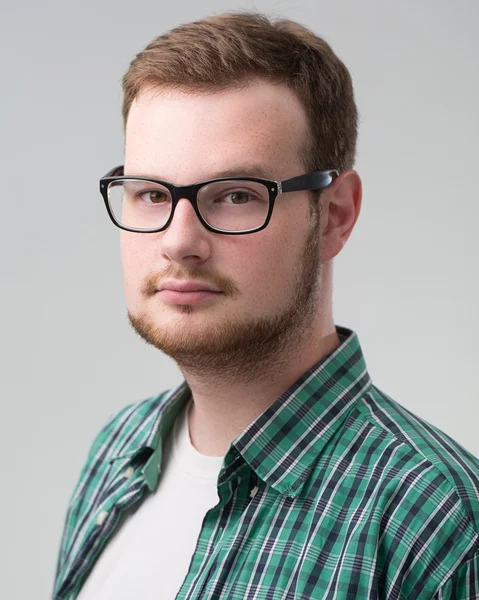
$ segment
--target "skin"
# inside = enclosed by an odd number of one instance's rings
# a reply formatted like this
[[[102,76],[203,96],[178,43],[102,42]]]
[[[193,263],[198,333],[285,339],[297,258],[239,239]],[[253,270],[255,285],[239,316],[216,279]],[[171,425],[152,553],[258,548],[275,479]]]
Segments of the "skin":
[[[361,181],[356,171],[343,172],[321,195],[321,217],[311,215],[308,192],[292,192],[278,196],[270,223],[264,230],[252,234],[232,236],[210,232],[201,225],[189,201],[181,198],[169,229],[152,235],[121,231],[121,252],[128,313],[132,326],[145,340],[175,360],[192,391],[193,404],[188,415],[191,441],[200,453],[212,456],[224,456],[232,441],[304,373],[339,344],[332,316],[332,261],[345,244],[357,220],[361,204]],[[125,144],[125,174],[150,176],[183,186],[216,177],[221,171],[234,169],[238,176],[253,175],[251,165],[260,166],[269,179],[282,180],[307,172],[298,152],[308,130],[307,114],[298,99],[286,86],[257,80],[246,88],[210,94],[175,90],[144,90],[133,103],[127,120]],[[165,302],[153,290],[166,279],[198,279],[223,291],[205,304],[175,305]]]

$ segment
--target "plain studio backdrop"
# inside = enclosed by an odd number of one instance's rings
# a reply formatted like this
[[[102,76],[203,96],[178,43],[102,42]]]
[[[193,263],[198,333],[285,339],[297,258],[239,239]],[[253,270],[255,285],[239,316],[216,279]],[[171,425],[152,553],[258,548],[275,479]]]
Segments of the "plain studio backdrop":
[[[351,70],[361,119],[357,166],[364,185],[362,213],[348,243],[335,261],[334,322],[356,330],[374,383],[404,406],[445,431],[475,455],[479,455],[478,416],[479,197],[478,190],[479,3],[475,0],[358,1],[202,2],[100,1],[1,3],[1,154],[2,362],[2,411],[0,441],[4,465],[1,496],[1,597],[6,599],[49,598],[67,503],[95,434],[113,411],[178,384],[182,377],[174,362],[137,338],[127,323],[119,251],[119,232],[108,219],[98,188],[98,178],[122,161],[121,78],[135,54],[156,36],[176,25],[229,9],[252,9],[297,20],[324,37]]]

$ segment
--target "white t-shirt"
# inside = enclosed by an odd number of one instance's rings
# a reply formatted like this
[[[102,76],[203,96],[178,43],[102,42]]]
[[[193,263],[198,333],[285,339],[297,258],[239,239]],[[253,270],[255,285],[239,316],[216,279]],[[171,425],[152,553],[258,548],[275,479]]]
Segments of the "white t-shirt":
[[[156,492],[148,495],[136,512],[127,516],[119,529],[110,540],[95,564],[78,596],[78,600],[131,600],[136,597],[145,600],[174,600],[187,574],[206,512],[219,502],[217,491],[217,479],[224,457],[213,457],[200,454],[191,443],[188,426],[187,413],[191,405],[191,400],[177,418],[165,445],[159,484]]]

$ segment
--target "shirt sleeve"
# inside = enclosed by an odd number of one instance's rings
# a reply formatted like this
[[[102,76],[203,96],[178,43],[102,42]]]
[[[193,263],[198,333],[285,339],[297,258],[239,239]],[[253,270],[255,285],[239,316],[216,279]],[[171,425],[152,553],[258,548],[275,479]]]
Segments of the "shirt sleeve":
[[[445,582],[434,596],[432,600],[479,600],[479,550],[468,560],[460,565],[447,581]]]

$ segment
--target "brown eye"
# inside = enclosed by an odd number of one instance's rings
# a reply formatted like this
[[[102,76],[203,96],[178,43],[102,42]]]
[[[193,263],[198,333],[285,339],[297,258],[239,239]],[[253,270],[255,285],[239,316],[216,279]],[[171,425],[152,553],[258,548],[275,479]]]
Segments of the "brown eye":
[[[168,196],[164,192],[157,190],[153,190],[149,191],[144,191],[139,195],[146,203],[151,204],[160,204],[168,200]]]
[[[252,201],[256,199],[254,195],[246,191],[240,190],[229,192],[221,196],[220,200],[226,201],[226,203],[237,204],[245,204]]]

